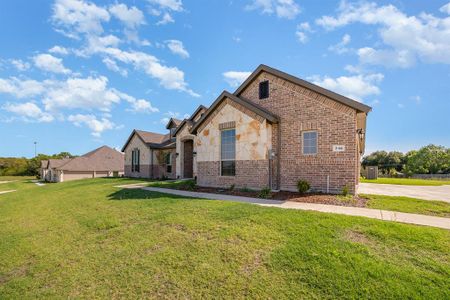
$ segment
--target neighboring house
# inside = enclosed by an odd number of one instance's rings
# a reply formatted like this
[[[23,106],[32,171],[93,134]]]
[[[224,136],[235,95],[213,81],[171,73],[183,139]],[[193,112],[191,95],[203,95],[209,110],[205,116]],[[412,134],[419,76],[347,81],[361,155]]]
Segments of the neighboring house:
[[[177,119],[171,118],[166,127],[170,131],[167,135],[139,130],[134,130],[129,137],[122,149],[125,155],[125,176],[129,177],[150,178],[177,178],[176,171],[175,130],[182,121]]]
[[[44,180],[54,182],[60,182],[86,178],[105,177],[116,177],[124,175],[124,154],[107,146],[103,146],[99,148],[78,157],[58,159],[51,159],[41,162],[41,178]]]
[[[174,122],[168,124],[172,157],[172,172],[170,178],[197,178],[198,185],[217,187],[260,188],[269,187],[275,190],[296,190],[297,180],[305,180],[310,183],[312,190],[324,192],[339,193],[346,185],[351,193],[355,193],[359,182],[359,172],[360,158],[364,151],[365,145],[366,117],[371,108],[366,105],[264,65],[260,65],[234,93],[224,91],[209,108],[199,107],[189,119],[184,120],[178,125]],[[163,168],[165,160],[156,160],[150,155],[162,142],[150,144],[135,129],[125,145],[125,168],[140,169],[142,164],[149,164],[158,169]],[[160,173],[146,171],[133,173],[141,177],[158,178]],[[163,136],[154,133],[144,132],[150,136]],[[131,146],[131,138],[136,142]]]

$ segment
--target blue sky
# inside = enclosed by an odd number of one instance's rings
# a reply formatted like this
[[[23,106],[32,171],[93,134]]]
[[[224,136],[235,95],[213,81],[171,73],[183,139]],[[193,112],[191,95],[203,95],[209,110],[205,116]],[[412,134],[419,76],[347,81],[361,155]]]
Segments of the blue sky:
[[[171,116],[182,118],[193,111],[199,104],[210,105],[224,89],[232,92],[245,77],[261,63],[266,64],[371,105],[374,110],[369,114],[366,153],[379,149],[407,151],[431,143],[450,146],[450,3],[446,1],[321,1],[287,0],[209,1],[166,0],[102,1],[64,0],[46,1],[13,0],[0,3],[0,156],[34,156],[34,141],[38,142],[38,152],[51,154],[63,151],[80,154],[105,144],[120,148],[134,128],[165,133],[165,123]]]

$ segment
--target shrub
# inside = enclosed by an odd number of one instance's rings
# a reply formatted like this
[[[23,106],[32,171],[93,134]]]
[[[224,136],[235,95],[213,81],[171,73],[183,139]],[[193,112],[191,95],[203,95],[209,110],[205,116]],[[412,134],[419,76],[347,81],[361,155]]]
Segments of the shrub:
[[[232,184],[229,189],[231,191],[233,191],[235,188],[235,184]]]
[[[271,197],[271,189],[268,187],[264,187],[266,188],[263,188],[260,192],[258,196],[260,198],[266,198],[266,199]]]
[[[347,196],[349,193],[349,187],[346,185],[345,185],[342,190],[342,194],[343,196]]]
[[[297,183],[297,189],[300,194],[306,193],[310,188],[310,184],[307,181],[303,180],[299,180]]]
[[[186,181],[183,185],[184,189],[189,190],[191,191],[195,189],[196,183],[194,180],[190,180]]]

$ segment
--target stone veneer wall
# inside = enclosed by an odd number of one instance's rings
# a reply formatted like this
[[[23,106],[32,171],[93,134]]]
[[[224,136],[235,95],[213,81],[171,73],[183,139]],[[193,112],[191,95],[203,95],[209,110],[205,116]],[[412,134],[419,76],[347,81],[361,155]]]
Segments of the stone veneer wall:
[[[272,125],[268,124],[265,119],[257,115],[229,99],[225,99],[200,128],[197,134],[196,143],[197,157],[196,155],[198,177],[197,175],[197,181],[200,186],[227,187],[234,185],[237,187],[262,188],[269,186],[269,168],[268,151],[272,146]],[[220,148],[221,144],[220,137],[220,131],[222,127],[227,127],[232,123],[236,131],[236,176],[220,176]]]
[[[302,179],[308,181],[314,190],[326,192],[327,187],[327,176],[329,176],[330,192],[340,193],[346,184],[351,192],[355,193],[358,177],[359,152],[357,148],[356,121],[356,110],[312,91],[279,78],[263,71],[247,88],[242,91],[239,97],[252,101],[265,108],[280,117],[281,144],[280,177],[280,189],[285,190],[295,190],[297,180]],[[302,131],[317,130],[318,134],[318,153],[314,155],[302,155]],[[259,82],[269,79],[269,98],[259,100],[258,94]],[[332,152],[332,145],[345,145],[345,152]],[[275,151],[278,138],[276,128],[274,128],[272,141]]]

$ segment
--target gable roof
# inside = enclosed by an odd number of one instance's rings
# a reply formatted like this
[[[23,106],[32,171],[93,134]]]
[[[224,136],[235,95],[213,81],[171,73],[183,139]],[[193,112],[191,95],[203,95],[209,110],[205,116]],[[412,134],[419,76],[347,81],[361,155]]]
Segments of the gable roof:
[[[107,146],[102,146],[81,156],[70,159],[65,163],[55,168],[59,170],[70,171],[124,171],[124,154],[118,151]]]
[[[168,140],[170,140],[170,134],[162,134],[151,132],[139,130],[134,129],[128,138],[121,150],[123,152],[135,134],[140,138],[143,143],[150,147],[152,145],[156,144],[160,144],[167,141]]]
[[[41,168],[45,168],[44,169],[48,167],[48,165],[49,161],[47,160],[41,160]]]
[[[185,124],[190,125],[192,126],[195,122],[194,121],[195,117],[202,111],[206,111],[205,112],[209,109],[203,105],[199,105],[192,115],[187,119],[184,119],[178,126],[174,133],[174,136],[182,129]]]
[[[219,105],[227,98],[241,105],[272,123],[278,123],[278,117],[265,109],[256,104],[252,102],[238,97],[224,90],[222,93],[214,102],[210,107],[203,115],[199,120],[199,121],[195,123],[191,130],[191,133],[196,134],[198,128]]]
[[[50,159],[49,158],[47,167],[50,168],[57,168],[63,165],[72,159],[70,158],[64,158],[62,159]]]
[[[234,93],[235,96],[239,96],[246,87],[253,82],[261,72],[266,72],[273,75],[281,78],[292,83],[299,85],[336,101],[362,112],[368,113],[372,108],[362,103],[336,93],[304,80],[268,66],[263,64],[261,64],[237,89]]]
[[[207,109],[208,108],[203,105],[199,105],[198,107],[192,114],[189,118],[189,120],[193,121],[197,114],[203,110],[205,110],[206,112]]]
[[[167,122],[166,129],[172,128],[171,127],[172,122],[174,126],[175,125],[176,128],[182,121],[178,119],[174,118],[171,118],[168,123]]]

